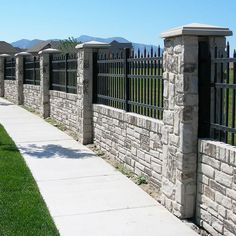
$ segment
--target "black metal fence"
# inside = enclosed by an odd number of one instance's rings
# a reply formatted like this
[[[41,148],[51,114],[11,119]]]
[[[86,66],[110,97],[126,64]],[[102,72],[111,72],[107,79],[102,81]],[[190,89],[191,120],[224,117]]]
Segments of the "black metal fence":
[[[236,95],[236,52],[233,53],[233,57],[230,57],[230,47],[228,43],[227,45],[226,51],[222,52],[216,48],[212,59],[211,58],[212,72],[211,78],[210,89],[211,93],[210,104],[209,129],[209,134],[210,138],[228,143],[234,145],[236,145]]]
[[[24,58],[24,70],[23,83],[25,84],[40,85],[40,66],[39,57],[28,57]]]
[[[162,66],[162,58],[160,46],[159,46],[157,52],[154,52],[152,48],[148,53],[145,49],[143,53],[138,52],[134,54],[130,49],[126,49],[122,52],[109,52],[105,50],[101,50],[96,54],[94,54],[95,71],[94,76],[94,103],[103,104],[117,108],[126,110],[128,112],[132,112],[155,118],[162,119],[163,113],[163,89]]]
[[[4,76],[4,80],[14,80],[16,79],[15,74],[15,64],[16,66],[15,58],[7,58],[5,59],[5,63],[4,67],[5,69]]]
[[[72,93],[76,94],[77,92],[77,55],[75,54],[62,54],[58,55],[51,55],[50,58],[50,89],[53,90],[62,91],[68,93]]]

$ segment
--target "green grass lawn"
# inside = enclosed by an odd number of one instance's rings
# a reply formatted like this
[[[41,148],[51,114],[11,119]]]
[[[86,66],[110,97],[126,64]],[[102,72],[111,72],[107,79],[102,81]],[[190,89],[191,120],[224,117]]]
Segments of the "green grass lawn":
[[[236,118],[233,125],[233,121],[232,123],[233,117],[231,116],[236,116],[236,114],[234,114],[232,113],[233,109],[233,100],[235,100],[235,99],[233,95],[233,89],[228,89],[229,93],[228,91],[228,127],[233,128],[231,127],[236,127]],[[232,133],[228,132],[230,133],[227,133],[227,143],[234,145],[236,145],[236,135]],[[226,111],[227,91],[225,88],[224,93],[224,114],[226,115],[227,112]],[[234,84],[233,77],[233,71],[234,70],[230,69],[229,78],[229,84]],[[232,138],[234,137],[234,142],[232,142]],[[235,110],[236,112],[236,109]]]
[[[41,196],[35,181],[23,158],[16,147],[14,143],[8,135],[3,127],[0,124],[0,235],[3,236],[34,236],[38,235],[42,236],[47,235],[59,235],[58,231],[55,226],[44,201]]]

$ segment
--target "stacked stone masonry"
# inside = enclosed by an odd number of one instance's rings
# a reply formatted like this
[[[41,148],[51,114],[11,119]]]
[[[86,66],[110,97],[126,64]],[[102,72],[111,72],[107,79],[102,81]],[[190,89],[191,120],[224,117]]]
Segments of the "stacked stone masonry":
[[[17,93],[16,80],[4,80],[4,97],[10,101],[14,103],[17,103]]]
[[[146,117],[133,113],[126,113],[125,111],[102,105],[93,104],[94,142],[100,149],[114,158],[139,175],[144,175],[149,177],[151,183],[158,187],[161,187],[162,173],[162,132],[163,122],[158,120]]]
[[[50,117],[62,124],[68,129],[76,133],[77,132],[78,106],[77,101],[78,99],[77,94],[71,94],[63,92],[56,91],[50,90]]]
[[[164,40],[165,48],[163,58],[163,65],[164,71],[163,75],[164,81],[164,104],[163,121],[164,125],[163,132],[163,164],[162,187],[162,204],[168,209],[176,215],[183,218],[188,218],[193,217],[195,205],[196,184],[197,144],[198,114],[198,76],[197,72],[198,66],[198,38],[193,36],[180,36],[166,39]]]
[[[23,87],[23,94],[24,106],[25,106],[39,113],[40,111],[40,86],[34,85],[24,84]]]
[[[214,236],[219,235],[236,236],[236,147],[215,141],[201,140],[200,139],[199,143],[198,178],[198,190],[196,214],[196,218],[198,223]]]

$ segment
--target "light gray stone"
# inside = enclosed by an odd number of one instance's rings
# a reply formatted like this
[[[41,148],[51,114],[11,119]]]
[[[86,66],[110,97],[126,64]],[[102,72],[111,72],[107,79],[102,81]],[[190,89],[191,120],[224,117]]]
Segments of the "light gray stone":
[[[216,181],[224,186],[231,188],[233,180],[232,176],[230,176],[222,172],[218,171],[216,171],[215,175],[215,179]]]

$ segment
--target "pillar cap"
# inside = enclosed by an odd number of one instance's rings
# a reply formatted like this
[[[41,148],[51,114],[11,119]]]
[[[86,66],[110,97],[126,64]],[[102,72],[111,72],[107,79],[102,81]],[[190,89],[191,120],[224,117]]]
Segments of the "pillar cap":
[[[233,33],[232,32],[229,28],[217,26],[210,25],[197,23],[193,23],[185,25],[175,28],[173,28],[169,30],[162,33],[161,32],[161,37],[164,38],[173,37],[182,35],[186,35],[205,36],[232,36]]]
[[[0,57],[5,57],[3,58],[7,57],[11,57],[11,55],[7,54],[0,54]]]
[[[102,42],[96,41],[90,41],[80,44],[76,45],[75,49],[76,47],[76,49],[87,48],[106,48],[111,46],[109,45],[111,44]]]
[[[21,52],[16,54],[15,53],[15,57],[22,56],[32,56],[32,54],[28,52]]]
[[[61,53],[61,51],[57,49],[49,48],[47,49],[46,49],[39,51],[38,55],[39,53],[39,55],[46,54],[51,54],[56,53],[54,54],[59,53]]]

